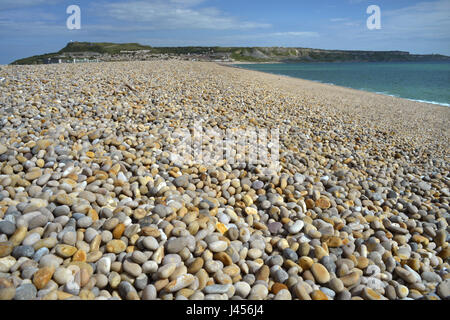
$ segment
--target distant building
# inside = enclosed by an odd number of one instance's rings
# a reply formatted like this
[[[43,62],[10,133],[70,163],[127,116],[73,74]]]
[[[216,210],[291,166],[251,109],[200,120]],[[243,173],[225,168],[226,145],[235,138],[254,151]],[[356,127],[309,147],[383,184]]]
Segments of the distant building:
[[[45,61],[46,64],[52,64],[71,63],[84,63],[95,62],[99,62],[99,59],[97,58],[90,59],[88,58],[75,58],[66,56],[64,57],[59,57],[47,58]]]
[[[63,62],[64,61],[60,58],[58,57],[54,57],[52,58],[47,58],[46,63],[47,64],[59,64]]]
[[[84,63],[95,62],[99,62],[98,58],[97,58],[90,60],[92,59],[85,58],[81,59],[73,58],[73,63]]]

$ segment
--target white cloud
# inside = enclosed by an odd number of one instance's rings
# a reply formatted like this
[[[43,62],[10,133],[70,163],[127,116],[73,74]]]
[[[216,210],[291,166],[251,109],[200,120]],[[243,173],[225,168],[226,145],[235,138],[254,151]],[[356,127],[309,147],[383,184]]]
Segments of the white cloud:
[[[196,8],[196,6],[204,2],[204,0],[157,0],[152,2],[140,1],[134,1],[123,3],[116,3],[100,4],[100,9],[105,15],[118,20],[137,23],[144,23],[149,30],[197,29],[227,30],[236,29],[267,28],[271,24],[246,21],[240,21],[236,18],[228,15],[215,8]]]
[[[411,6],[399,9],[387,11],[381,11],[382,27],[387,35],[415,38],[440,39],[450,37],[450,0],[439,0],[430,2],[421,2]]]
[[[33,8],[33,10],[22,10],[0,11],[0,35],[5,36],[9,36],[14,35],[14,37],[25,35],[28,36],[36,36],[60,34],[62,29],[67,31],[66,25],[60,22],[60,17],[54,13],[48,12],[40,8]]]
[[[333,18],[329,20],[332,22],[341,22],[348,21],[348,18]]]
[[[315,32],[306,31],[302,32],[279,32],[269,33],[261,36],[268,36],[287,37],[285,36],[294,37],[318,37],[319,35],[319,33]]]
[[[381,6],[381,30],[377,30],[371,31],[367,29],[365,20],[346,20],[338,18],[330,20],[338,22],[337,25],[330,26],[330,30],[336,36],[340,36],[348,38],[368,38],[379,41],[409,40],[413,42],[419,39],[433,41],[450,38],[450,8],[450,0],[435,0],[437,1],[421,2],[403,8],[391,10],[383,10],[383,6]]]
[[[412,53],[438,53],[450,55],[450,14],[450,0],[443,0],[425,1],[423,0],[414,4],[408,4],[401,8],[388,10],[386,6],[380,5],[381,11],[381,30],[369,30],[366,25],[366,19],[370,15],[365,15],[358,19],[350,19],[346,21],[331,23],[327,26],[327,30],[321,32],[321,39],[329,48],[363,50],[397,50],[408,51]]]
[[[0,3],[0,10],[5,10],[22,8],[36,6],[44,4],[53,4],[59,2],[61,2],[61,0],[1,0]]]
[[[303,43],[306,41],[319,38],[320,34],[316,32],[304,31],[292,31],[288,32],[279,32],[257,33],[243,33],[231,35],[226,35],[206,38],[201,43],[205,45],[234,46],[300,46],[299,41]]]

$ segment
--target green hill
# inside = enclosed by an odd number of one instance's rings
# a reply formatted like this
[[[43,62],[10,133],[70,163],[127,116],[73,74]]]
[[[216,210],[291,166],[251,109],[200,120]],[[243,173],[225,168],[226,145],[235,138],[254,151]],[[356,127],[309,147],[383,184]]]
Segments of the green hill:
[[[152,48],[151,46],[147,46],[136,43],[125,43],[121,44],[111,43],[102,43],[80,42],[70,42],[62,49],[58,52],[59,54],[63,53],[74,52],[93,52],[102,53],[117,54],[123,51],[151,50]]]
[[[125,50],[127,53],[145,50],[150,54],[195,55],[200,55],[206,59],[214,60],[221,57],[231,58],[235,61],[254,62],[375,62],[398,61],[450,61],[450,57],[436,54],[428,55],[415,55],[408,52],[400,51],[372,51],[338,50],[329,50],[306,48],[258,47],[195,47],[191,46],[185,47],[154,47],[143,45],[136,43],[120,43],[122,44],[102,42],[97,43],[87,42],[70,42],[64,48],[57,52],[34,56],[14,61],[12,64],[41,64],[46,62],[48,58],[65,57],[74,57],[78,54],[96,53],[102,55],[106,54],[113,55],[121,55]]]

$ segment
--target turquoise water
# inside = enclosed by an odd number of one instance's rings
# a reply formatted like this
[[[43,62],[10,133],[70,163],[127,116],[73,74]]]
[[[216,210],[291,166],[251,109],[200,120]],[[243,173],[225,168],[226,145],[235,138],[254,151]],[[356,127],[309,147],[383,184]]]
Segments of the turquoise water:
[[[241,64],[235,66],[247,69],[294,77],[342,86],[419,101],[450,106],[450,62],[373,62],[371,63],[306,63],[272,64]]]

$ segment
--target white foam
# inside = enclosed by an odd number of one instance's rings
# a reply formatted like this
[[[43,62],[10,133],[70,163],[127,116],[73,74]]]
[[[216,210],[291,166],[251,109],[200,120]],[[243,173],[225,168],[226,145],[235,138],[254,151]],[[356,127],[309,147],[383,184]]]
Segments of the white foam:
[[[411,101],[414,101],[419,102],[432,104],[436,105],[440,105],[450,107],[450,104],[440,102],[424,100],[416,99],[406,98],[396,95],[385,92],[376,92],[377,94],[381,94],[389,96],[396,97],[404,99]]]
[[[378,92],[365,88],[360,88],[358,89],[343,85],[339,85],[332,83],[326,82],[319,80],[313,80],[282,74],[276,73],[272,73],[277,75],[306,80],[324,84],[336,86],[340,86],[352,89],[375,93],[389,96],[408,100],[413,101],[438,105],[450,107],[450,104],[441,102],[432,101],[416,99],[407,98],[392,94],[393,93],[383,92]],[[258,70],[254,70],[252,71],[257,71],[267,73],[271,73],[267,71]],[[252,69],[248,69],[244,67],[240,67],[240,68],[248,70],[252,70]],[[234,66],[238,66],[240,65],[236,65]]]
[[[450,107],[450,104],[440,102],[432,101],[422,100],[416,99],[412,99],[404,98],[411,101],[414,101],[426,103],[437,105],[445,106]]]

